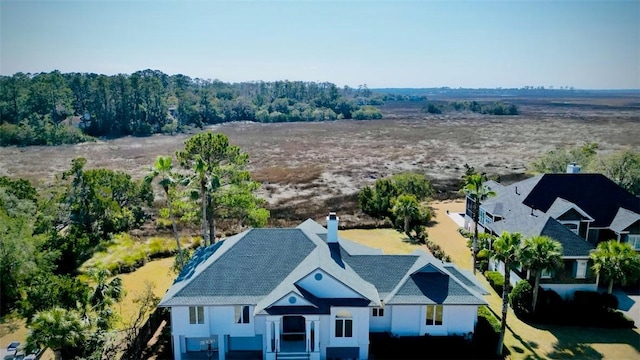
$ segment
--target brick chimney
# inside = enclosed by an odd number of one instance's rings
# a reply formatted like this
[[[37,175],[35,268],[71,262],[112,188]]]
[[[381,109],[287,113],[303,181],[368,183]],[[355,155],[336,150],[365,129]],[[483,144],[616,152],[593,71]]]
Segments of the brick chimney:
[[[330,212],[328,216],[326,217],[327,225],[327,242],[330,243],[337,243],[338,241],[338,226],[339,218],[336,214],[335,212]]]

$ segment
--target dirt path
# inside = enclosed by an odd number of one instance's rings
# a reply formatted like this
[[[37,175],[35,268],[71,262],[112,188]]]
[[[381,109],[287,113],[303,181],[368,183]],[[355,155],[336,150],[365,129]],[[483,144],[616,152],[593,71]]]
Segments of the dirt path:
[[[637,328],[632,330],[626,329],[602,329],[550,326],[535,327],[521,321],[517,318],[510,308],[507,317],[508,330],[505,336],[505,345],[509,351],[509,358],[516,359],[544,359],[548,358],[557,359],[567,358],[596,359],[640,359],[640,332]],[[466,245],[466,239],[457,232],[458,225],[447,215],[447,210],[451,212],[464,212],[464,201],[457,201],[436,202],[432,204],[436,213],[437,224],[428,230],[430,239],[441,246],[456,264],[464,269],[471,269],[472,260],[470,252]],[[501,315],[502,303],[501,298],[490,286],[482,274],[477,274],[477,278],[492,292],[484,298],[489,302],[490,309],[497,315]]]

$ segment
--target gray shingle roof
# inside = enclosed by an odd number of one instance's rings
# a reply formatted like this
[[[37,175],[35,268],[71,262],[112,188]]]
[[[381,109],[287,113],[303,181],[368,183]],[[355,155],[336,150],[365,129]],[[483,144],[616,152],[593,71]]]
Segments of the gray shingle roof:
[[[398,284],[415,263],[418,257],[410,255],[385,255],[381,256],[371,255],[360,255],[358,256],[348,256],[345,260],[363,279],[371,283],[377,288],[381,298],[385,298]]]
[[[483,287],[472,282],[451,264],[445,268],[442,263],[431,255],[419,250],[409,255],[383,255],[380,250],[374,249],[340,238],[338,244],[327,244],[321,226],[310,219],[294,229],[252,229],[231,237],[212,246],[199,249],[161,301],[160,306],[171,306],[255,304],[255,313],[274,313],[291,311],[290,307],[273,305],[285,296],[292,293],[302,297],[311,304],[295,310],[311,313],[325,313],[330,306],[380,306],[383,299],[404,303],[426,304],[441,300],[451,304],[486,304],[477,290]],[[319,299],[303,288],[300,281],[319,269],[355,293],[359,298],[343,299]],[[447,281],[432,276],[443,276]]]
[[[223,304],[233,299],[244,299],[246,304],[254,304],[260,299],[267,295],[287,277],[315,248],[315,244],[299,229],[252,229],[247,232],[216,261],[210,264],[189,282],[183,285],[165,305],[189,304],[196,299],[206,299],[206,303]]]
[[[552,218],[549,218],[540,232],[541,235],[550,237],[560,242],[563,248],[563,256],[589,256],[590,251],[594,249],[593,245],[571,231],[556,220]]]
[[[633,212],[623,208],[620,208],[617,213],[612,222],[610,228],[615,231],[619,233],[623,231],[632,225],[636,222],[640,220],[640,214]]]
[[[434,273],[418,273],[411,275],[408,279],[387,304],[433,304],[456,305],[479,305],[486,304],[486,302],[470,291],[452,277],[446,274]]]
[[[594,219],[591,227],[608,227],[621,207],[640,214],[640,200],[627,191],[616,184],[602,174],[580,174],[546,174],[539,180],[523,202],[527,206],[531,206],[544,212],[548,210],[556,199],[560,197],[577,205]]]
[[[482,295],[489,295],[490,293],[478,280],[472,272],[468,270],[463,270],[451,263],[445,263],[444,266],[446,270],[457,278],[464,284],[471,289]]]

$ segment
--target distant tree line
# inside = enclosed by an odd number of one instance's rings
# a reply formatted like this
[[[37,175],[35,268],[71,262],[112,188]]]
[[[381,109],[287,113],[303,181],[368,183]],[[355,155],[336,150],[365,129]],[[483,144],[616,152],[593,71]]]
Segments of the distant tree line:
[[[480,103],[474,100],[475,101],[464,100],[466,101],[455,101],[443,103],[429,103],[424,107],[424,111],[431,114],[439,114],[450,111],[465,111],[484,114],[495,115],[518,115],[519,111],[516,105],[512,104],[506,104],[499,101],[488,104],[486,103]]]
[[[371,97],[371,91],[362,84],[358,89],[340,88],[329,82],[312,82],[290,81],[229,83],[216,80],[194,79],[182,74],[168,75],[156,70],[144,70],[129,74],[108,75],[88,73],[62,73],[58,71],[35,74],[18,73],[0,77],[0,145],[51,145],[86,141],[88,137],[144,136],[156,133],[172,133],[184,131],[190,128],[233,121],[282,122],[309,121],[323,121],[341,119],[377,119],[383,117],[377,108],[363,106],[380,105],[383,101]]]

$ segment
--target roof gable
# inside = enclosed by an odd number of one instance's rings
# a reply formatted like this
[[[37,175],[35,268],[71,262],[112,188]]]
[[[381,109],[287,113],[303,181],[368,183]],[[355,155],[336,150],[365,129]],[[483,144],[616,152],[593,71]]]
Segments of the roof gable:
[[[633,212],[623,208],[620,208],[611,224],[611,229],[618,233],[626,230],[630,227],[635,223],[640,220],[640,214]]]
[[[609,227],[619,208],[623,207],[640,214],[640,201],[630,193],[613,182],[602,174],[577,174],[544,174],[522,203],[546,213],[558,197],[575,204],[594,219],[591,227]]]
[[[317,269],[295,283],[296,285],[304,289],[318,298],[363,298],[364,296],[345,284],[321,269]]]
[[[294,306],[306,306],[317,307],[315,305],[303,297],[299,292],[292,291],[287,294],[269,306],[285,306],[289,307]]]

